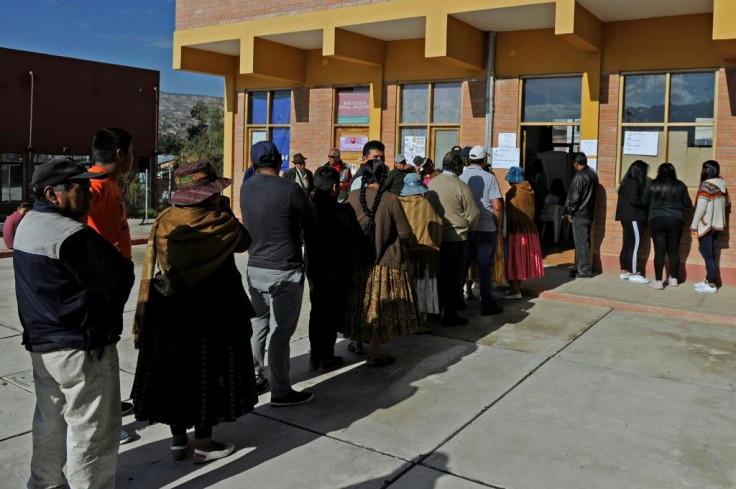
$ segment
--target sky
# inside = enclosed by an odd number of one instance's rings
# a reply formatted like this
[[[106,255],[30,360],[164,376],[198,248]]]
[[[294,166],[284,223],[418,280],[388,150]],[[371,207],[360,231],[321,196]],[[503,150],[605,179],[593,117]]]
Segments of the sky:
[[[161,92],[200,95],[223,96],[224,80],[220,77],[172,70],[172,51],[175,20],[175,0],[0,0],[0,47],[156,70],[160,72]]]

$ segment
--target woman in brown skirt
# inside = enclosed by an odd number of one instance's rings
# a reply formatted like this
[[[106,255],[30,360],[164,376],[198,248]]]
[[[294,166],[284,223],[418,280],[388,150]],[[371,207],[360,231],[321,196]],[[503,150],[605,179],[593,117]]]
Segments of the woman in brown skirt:
[[[411,240],[413,234],[399,199],[396,195],[384,191],[382,184],[387,174],[387,168],[381,159],[368,159],[364,165],[360,190],[352,191],[347,201],[355,210],[359,223],[369,243],[368,252],[358,264],[348,305],[347,334],[354,343],[353,352],[364,342],[370,342],[370,355],[366,362],[368,366],[384,366],[394,362],[394,358],[380,353],[381,342],[393,337],[411,334],[419,328],[419,316],[410,265],[406,261],[402,247],[402,241]],[[382,156],[383,148],[368,149]]]

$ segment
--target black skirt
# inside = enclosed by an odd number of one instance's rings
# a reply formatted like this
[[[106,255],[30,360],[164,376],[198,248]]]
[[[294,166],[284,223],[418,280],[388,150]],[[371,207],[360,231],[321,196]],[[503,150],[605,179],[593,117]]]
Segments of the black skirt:
[[[142,331],[139,337],[139,354],[131,396],[134,402],[136,419],[188,427],[210,427],[222,422],[230,422],[252,410],[257,402],[257,396],[250,342],[252,309],[233,259],[229,259],[217,270],[188,290],[166,298],[152,286]]]

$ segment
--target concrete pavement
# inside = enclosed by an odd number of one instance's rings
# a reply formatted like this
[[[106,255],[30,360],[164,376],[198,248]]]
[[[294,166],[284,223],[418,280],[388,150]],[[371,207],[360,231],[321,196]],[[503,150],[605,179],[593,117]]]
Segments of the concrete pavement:
[[[203,466],[174,461],[169,454],[169,428],[124,418],[125,429],[135,432],[138,439],[120,448],[117,488],[323,488],[327,489],[394,488],[468,489],[490,487],[514,489],[583,488],[731,488],[736,486],[736,292],[726,288],[713,295],[694,293],[691,282],[661,291],[619,281],[617,274],[603,274],[587,280],[569,280],[566,267],[548,267],[545,278],[524,284],[525,299],[504,303],[506,310],[499,316],[479,317],[477,300],[468,303],[469,326],[449,328],[438,326],[432,333],[393,340],[383,348],[398,359],[395,364],[381,369],[366,368],[361,358],[346,350],[346,340],[338,340],[336,351],[348,361],[343,369],[326,374],[308,372],[308,296],[305,292],[299,325],[292,341],[292,376],[297,388],[314,391],[316,401],[294,408],[271,408],[266,393],[255,411],[237,421],[215,427],[214,438],[234,441],[238,449],[231,457]],[[0,412],[0,461],[5,487],[23,487],[29,474],[30,430],[34,401],[29,356],[22,347],[13,290],[12,260],[0,259]],[[122,397],[130,392],[137,357],[130,336],[137,285],[126,308],[126,331],[120,345]],[[145,246],[136,244],[133,255],[138,276]],[[146,236],[146,226],[134,227],[134,236]],[[237,259],[244,273],[246,256]]]

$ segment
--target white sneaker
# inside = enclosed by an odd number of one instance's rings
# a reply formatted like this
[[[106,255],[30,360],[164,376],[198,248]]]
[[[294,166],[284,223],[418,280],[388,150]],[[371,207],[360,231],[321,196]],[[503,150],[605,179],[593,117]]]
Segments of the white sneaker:
[[[654,289],[661,290],[664,288],[663,283],[660,279],[660,281],[654,280],[656,281],[652,281],[648,284],[649,286],[650,287]]]
[[[669,277],[668,280],[668,286],[677,287],[678,285],[678,280],[674,277]]]
[[[632,274],[628,279],[630,283],[632,283],[645,284],[650,283],[650,280],[644,277],[637,273],[638,274]]]
[[[621,273],[620,276],[619,276],[621,280],[627,280],[629,279],[631,275],[629,272],[624,272],[626,273]]]
[[[715,293],[717,292],[717,288],[715,286],[711,286],[707,283],[703,282],[701,282],[701,286],[695,288],[696,293],[697,292],[704,293]]]
[[[701,288],[705,286],[708,286],[708,284],[705,280],[703,281],[695,282],[694,284],[694,288],[696,289]]]

